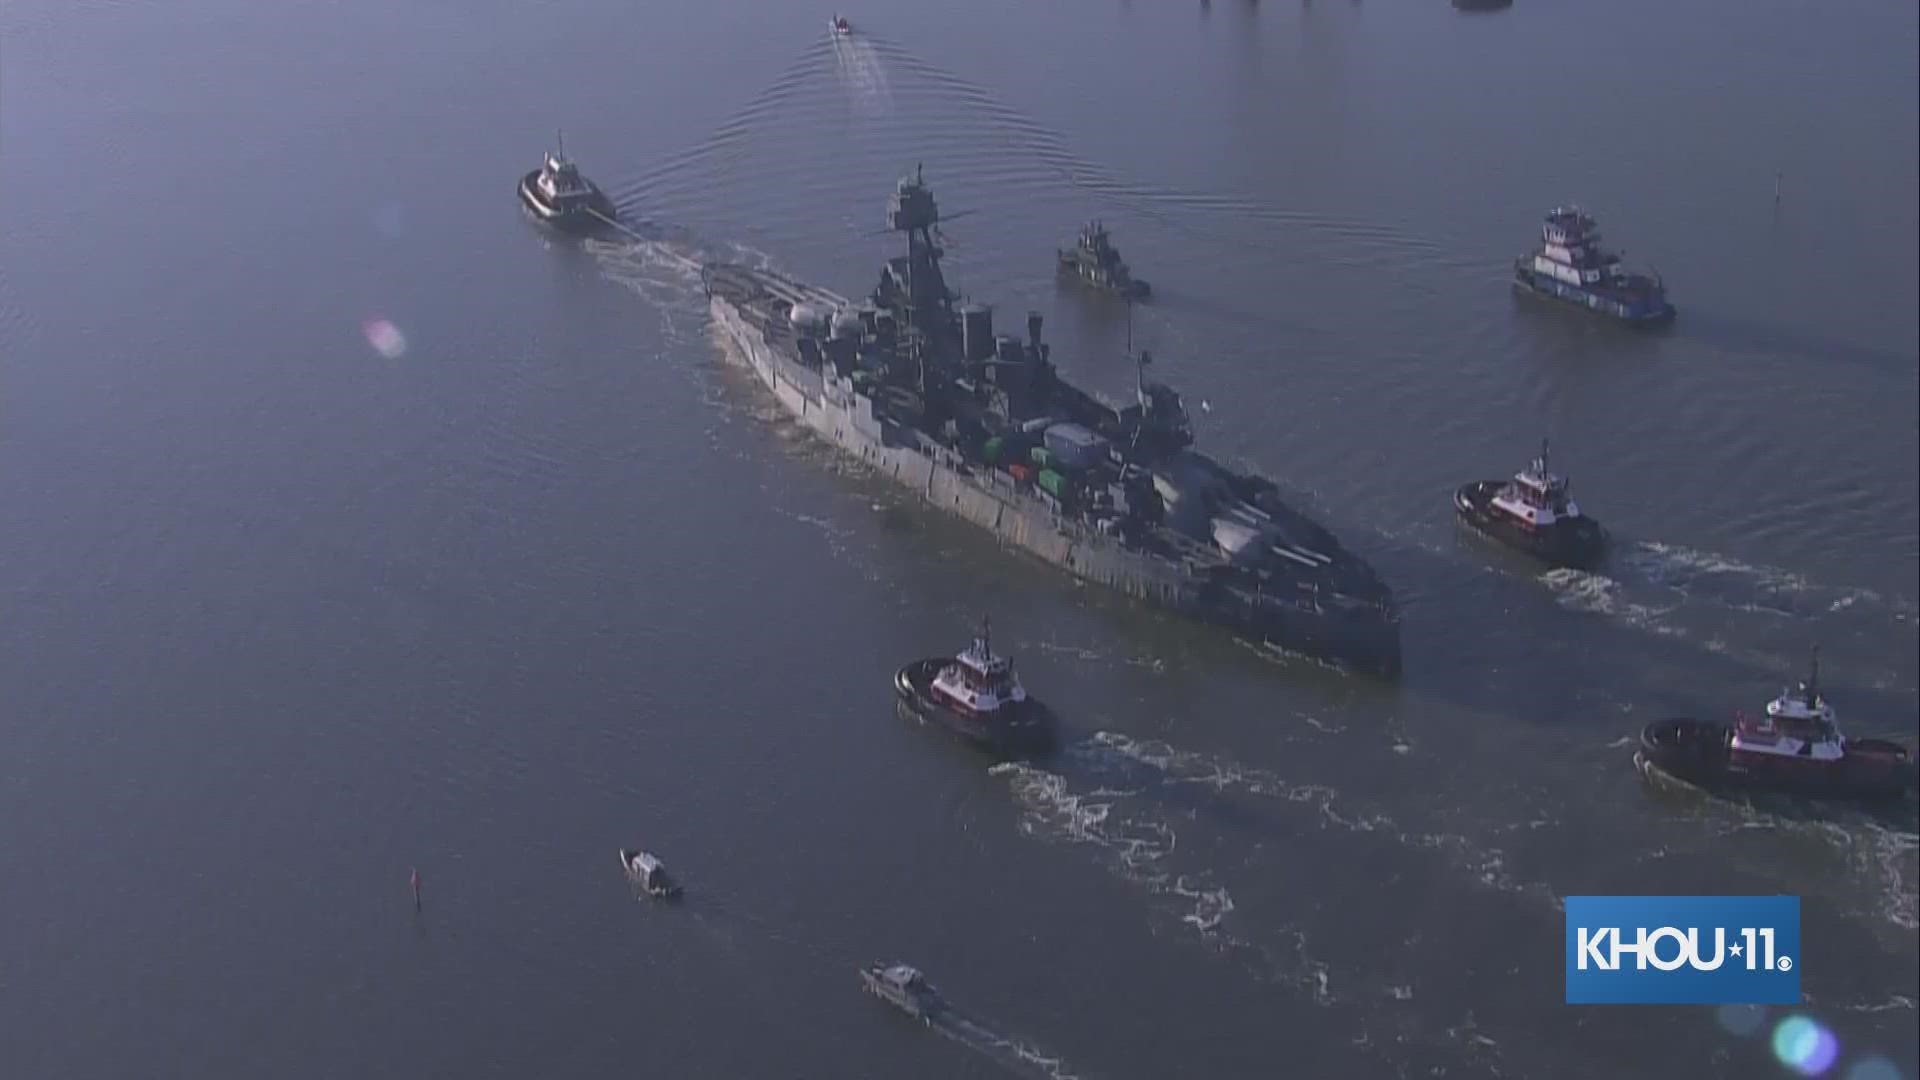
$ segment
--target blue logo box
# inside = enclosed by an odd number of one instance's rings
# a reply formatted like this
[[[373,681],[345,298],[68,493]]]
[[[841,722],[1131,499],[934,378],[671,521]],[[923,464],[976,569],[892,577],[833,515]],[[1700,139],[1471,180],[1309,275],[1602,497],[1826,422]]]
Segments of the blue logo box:
[[[1565,899],[1565,977],[1567,1004],[1800,1004],[1800,898],[1791,896],[1570,896]]]

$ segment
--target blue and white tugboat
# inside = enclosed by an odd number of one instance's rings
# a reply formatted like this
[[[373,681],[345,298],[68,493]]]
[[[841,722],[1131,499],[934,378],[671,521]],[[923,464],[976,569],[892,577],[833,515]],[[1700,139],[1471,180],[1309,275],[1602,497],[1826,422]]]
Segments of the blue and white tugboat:
[[[615,221],[617,216],[613,203],[599,188],[581,174],[577,166],[565,156],[563,142],[546,155],[542,167],[524,175],[518,187],[519,198],[527,210],[536,220],[561,230],[579,233],[592,232]]]
[[[1549,470],[1548,443],[1543,439],[1540,456],[1510,480],[1488,480],[1469,483],[1457,489],[1454,496],[1455,511],[1463,523],[1494,540],[1560,567],[1587,570],[1599,562],[1605,550],[1605,532],[1598,522],[1585,515],[1571,496],[1568,479]]]
[[[1811,675],[1795,689],[1783,691],[1758,718],[1737,712],[1731,725],[1683,718],[1657,721],[1643,728],[1634,760],[1643,773],[1658,773],[1709,789],[1764,790],[1813,797],[1869,800],[1899,797],[1916,785],[1915,763],[1908,749],[1895,742],[1878,739],[1847,739],[1838,728],[1835,711],[1818,690],[1818,649],[1814,651]]]
[[[1519,290],[1572,303],[1633,325],[1650,325],[1673,319],[1676,308],[1668,301],[1662,280],[1656,275],[1633,273],[1624,267],[1618,254],[1603,249],[1597,224],[1591,216],[1577,207],[1560,207],[1547,214],[1542,227],[1542,248],[1515,261],[1515,287]]]
[[[920,719],[937,721],[972,742],[1003,754],[1047,750],[1053,739],[1051,717],[1045,706],[1027,694],[1008,658],[995,654],[991,648],[989,622],[983,619],[981,631],[968,648],[953,657],[934,657],[915,661],[899,669],[894,681],[901,708]]]

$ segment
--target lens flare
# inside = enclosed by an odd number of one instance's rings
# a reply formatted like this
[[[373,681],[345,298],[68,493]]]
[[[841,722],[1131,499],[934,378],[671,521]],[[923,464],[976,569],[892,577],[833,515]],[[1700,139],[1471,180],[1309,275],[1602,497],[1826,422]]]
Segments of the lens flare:
[[[1771,1041],[1774,1054],[1781,1063],[1803,1076],[1820,1076],[1833,1066],[1838,1054],[1838,1045],[1833,1035],[1816,1021],[1805,1016],[1795,1015],[1783,1019],[1774,1030]]]
[[[1717,1009],[1717,1019],[1724,1030],[1741,1037],[1751,1037],[1761,1031],[1765,1024],[1766,1010],[1763,1006],[1748,1004],[1726,1004]]]
[[[397,359],[405,354],[407,346],[406,339],[397,326],[384,318],[373,318],[363,323],[363,332],[369,344],[376,352],[389,359]]]
[[[1858,1061],[1849,1067],[1845,1074],[1845,1080],[1906,1080],[1901,1071],[1891,1060],[1879,1055],[1874,1055]]]

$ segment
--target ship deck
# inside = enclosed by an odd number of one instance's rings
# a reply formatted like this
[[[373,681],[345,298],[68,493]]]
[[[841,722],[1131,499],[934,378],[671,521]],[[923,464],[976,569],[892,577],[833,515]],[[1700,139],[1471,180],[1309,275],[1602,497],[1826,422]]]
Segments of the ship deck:
[[[1270,481],[1237,472],[1203,454],[1189,449],[1132,461],[1131,466],[1149,472],[1184,495],[1159,522],[1132,529],[1128,535],[1096,532],[1089,524],[1024,487],[1003,470],[969,458],[966,465],[996,497],[1054,517],[1057,527],[1090,543],[1112,543],[1183,568],[1185,575],[1248,597],[1264,595],[1277,599],[1319,588],[1364,600],[1390,603],[1391,594],[1366,563],[1349,552],[1326,529],[1281,500]],[[724,296],[782,358],[815,373],[820,367],[803,355],[788,315],[796,305],[807,304],[831,312],[849,304],[841,295],[748,266],[715,265],[702,269],[708,292]],[[924,403],[915,387],[884,379],[867,392],[875,417],[908,444],[931,457],[954,452],[940,433],[923,426]],[[1122,409],[1056,377],[1043,413],[1103,433],[1113,432],[1122,424]],[[1214,537],[1214,518],[1223,513],[1263,534],[1263,548],[1239,559],[1222,548]],[[942,400],[944,414],[988,429],[1003,422],[963,391]],[[1108,460],[1078,470],[1090,487],[1101,488],[1120,479],[1122,469]],[[923,340],[945,368],[960,349],[957,333],[944,333]],[[918,334],[903,333],[891,359],[902,359]]]

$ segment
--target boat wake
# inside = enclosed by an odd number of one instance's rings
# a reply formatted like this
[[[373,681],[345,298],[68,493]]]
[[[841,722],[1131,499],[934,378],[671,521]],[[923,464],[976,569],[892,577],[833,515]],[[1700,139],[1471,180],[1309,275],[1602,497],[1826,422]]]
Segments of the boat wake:
[[[679,343],[689,340],[694,328],[703,326],[708,313],[700,287],[701,254],[689,244],[660,240],[626,239],[613,241],[587,240],[586,249],[595,256],[607,277],[634,293],[660,314],[662,329],[670,342]]]
[[[1708,599],[1738,610],[1787,616],[1797,616],[1853,610],[1870,617],[1912,624],[1920,610],[1912,601],[1885,597],[1870,589],[1824,586],[1788,570],[1745,563],[1727,556],[1657,541],[1637,541],[1615,558],[1638,575],[1687,596]]]
[[[950,1007],[929,1023],[930,1027],[958,1043],[985,1056],[1017,1075],[1026,1075],[1055,1080],[1077,1080],[1077,1074],[1071,1072],[1061,1059],[1049,1056],[1029,1044],[997,1032],[982,1019]]]
[[[1557,568],[1538,575],[1564,609],[1601,616],[1648,633],[1684,640],[1762,671],[1790,671],[1801,663],[1809,641],[1832,643],[1830,652],[1854,680],[1879,691],[1913,692],[1902,673],[1920,640],[1920,622],[1913,603],[1865,589],[1824,585],[1786,570],[1744,563],[1721,555],[1655,541],[1636,541],[1619,546],[1603,574]]]
[[[852,35],[834,35],[833,44],[839,81],[856,113],[865,116],[880,116],[891,112],[893,105],[892,95],[884,64],[871,43],[863,38]]]
[[[1271,772],[1102,730],[1062,751],[1066,768],[1058,772],[1019,762],[997,764],[989,772],[1004,779],[1025,813],[1020,826],[1028,834],[1098,848],[1118,875],[1174,903],[1179,921],[1211,945],[1250,961],[1260,976],[1295,986],[1322,1006],[1338,1000],[1329,964],[1309,953],[1307,932],[1295,924],[1255,929],[1234,916],[1238,908],[1218,869],[1202,860],[1207,846],[1236,850],[1220,836],[1191,836],[1184,846],[1174,821],[1183,818],[1266,837],[1289,823],[1285,817],[1270,823],[1233,800],[1253,796],[1258,807],[1303,813],[1314,829],[1373,835],[1406,848],[1433,853],[1480,887],[1534,897],[1557,908],[1560,898],[1545,884],[1518,881],[1507,871],[1504,853],[1457,833],[1404,828],[1384,813],[1350,807],[1331,786],[1290,781]]]
[[[1672,839],[1646,854],[1649,861],[1715,856],[1763,879],[1778,879],[1780,890],[1816,894],[1852,919],[1865,923],[1879,922],[1909,933],[1920,928],[1920,833],[1910,824],[1892,824],[1868,813],[1845,808],[1808,808],[1790,799],[1704,797],[1690,815],[1703,828],[1690,839]],[[1701,797],[1707,792],[1665,773],[1640,764],[1641,772],[1663,787]],[[1803,862],[1816,859],[1828,863],[1827,871],[1809,876]],[[1798,851],[1798,859],[1782,860],[1783,845]]]

